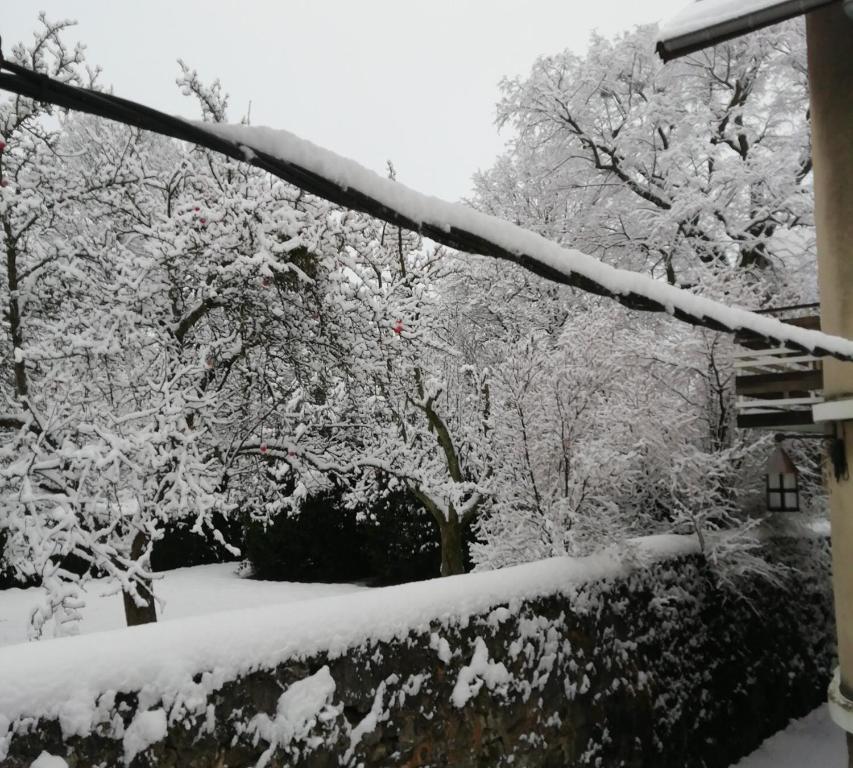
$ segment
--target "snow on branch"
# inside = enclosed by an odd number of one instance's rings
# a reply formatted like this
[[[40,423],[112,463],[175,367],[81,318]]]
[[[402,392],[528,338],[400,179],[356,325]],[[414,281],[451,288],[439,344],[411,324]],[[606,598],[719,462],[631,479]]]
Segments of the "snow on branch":
[[[306,191],[340,205],[370,214],[389,223],[419,232],[437,242],[458,250],[486,255],[514,262],[549,280],[615,299],[630,309],[667,312],[679,320],[720,331],[741,332],[797,350],[853,361],[853,340],[788,325],[778,320],[709,299],[637,273],[615,268],[579,251],[568,249],[506,221],[420,193],[390,179],[383,178],[353,161],[317,146],[286,131],[260,127],[189,122],[122,98],[62,83],[2,59],[0,66],[12,74],[0,73],[0,88],[41,101],[97,115],[200,145],[265,170]]]

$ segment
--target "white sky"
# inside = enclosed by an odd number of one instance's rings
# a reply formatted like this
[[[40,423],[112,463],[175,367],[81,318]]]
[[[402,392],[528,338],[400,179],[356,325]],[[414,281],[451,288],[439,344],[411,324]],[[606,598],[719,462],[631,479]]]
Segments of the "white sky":
[[[103,67],[102,84],[112,84],[116,94],[173,113],[196,117],[195,105],[180,95],[175,83],[180,56],[207,81],[218,77],[231,97],[230,119],[237,121],[251,104],[252,124],[284,128],[383,173],[386,159],[394,160],[399,180],[426,193],[453,200],[468,194],[473,172],[489,167],[505,141],[493,125],[500,78],[526,74],[536,57],[569,48],[582,53],[593,28],[608,36],[641,23],[659,21],[685,5],[685,0],[318,0],[144,0],[4,0],[0,26],[4,51],[32,34],[40,9],[52,20],[71,17],[79,22],[71,37],[87,44],[89,62]]]

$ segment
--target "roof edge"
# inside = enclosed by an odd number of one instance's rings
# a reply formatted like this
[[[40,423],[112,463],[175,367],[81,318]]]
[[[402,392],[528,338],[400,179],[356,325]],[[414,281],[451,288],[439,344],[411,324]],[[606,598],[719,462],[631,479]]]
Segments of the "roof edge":
[[[771,25],[785,21],[835,3],[840,3],[842,0],[783,0],[776,5],[740,15],[688,33],[659,39],[656,44],[656,53],[666,62],[735,38]]]

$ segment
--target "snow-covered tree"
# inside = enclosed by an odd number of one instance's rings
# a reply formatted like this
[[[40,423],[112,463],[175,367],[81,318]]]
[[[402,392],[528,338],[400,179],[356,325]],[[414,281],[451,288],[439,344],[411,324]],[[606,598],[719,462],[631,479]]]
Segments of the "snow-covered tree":
[[[228,477],[233,446],[252,432],[251,394],[246,387],[255,348],[270,348],[269,319],[278,324],[277,342],[302,323],[302,311],[288,312],[300,270],[288,254],[299,251],[299,213],[292,204],[294,191],[244,166],[169,141],[91,118],[60,115],[49,130],[41,106],[22,98],[3,104],[2,218],[7,268],[0,283],[8,301],[4,350],[11,374],[4,382],[2,472],[4,559],[47,587],[47,604],[32,617],[36,634],[52,616],[62,625],[82,602],[80,576],[64,567],[70,555],[83,559],[93,572],[110,574],[124,594],[128,623],[156,619],[149,559],[151,546],[168,520],[190,518],[197,530],[212,529],[212,512],[229,509]],[[60,39],[64,24],[45,24],[32,49],[15,47],[16,58],[69,80],[80,77],[82,55],[66,51]],[[180,83],[202,101],[204,114],[222,119],[225,102],[217,87],[204,89],[187,69]]]
[[[459,347],[454,318],[441,294],[457,265],[444,250],[433,248],[414,235],[355,214],[340,213],[333,217],[339,245],[327,263],[326,286],[316,315],[321,332],[314,346],[317,370],[296,392],[279,420],[278,432],[271,435],[265,450],[288,463],[298,477],[291,485],[297,500],[333,476],[346,483],[349,502],[366,510],[377,497],[405,486],[435,522],[441,541],[442,575],[464,571],[462,537],[488,495],[488,394],[481,376]]]
[[[562,298],[568,308],[563,320],[546,332],[534,329],[509,347],[490,384],[495,413],[492,439],[495,467],[493,503],[478,524],[479,540],[473,555],[480,567],[494,567],[562,554],[579,555],[632,536],[676,530],[713,541],[713,531],[741,526],[748,518],[762,454],[754,449],[752,436],[735,432],[730,382],[718,380],[719,371],[705,367],[709,358],[724,366],[724,352],[709,353],[706,345],[720,343],[719,335],[669,325],[655,318],[629,316],[602,301]]]
[[[511,127],[514,136],[509,152],[490,170],[475,179],[479,206],[612,263],[665,278],[671,283],[693,286],[732,269],[778,271],[779,286],[799,264],[799,250],[812,250],[810,156],[804,31],[801,22],[791,22],[702,51],[664,66],[654,51],[655,27],[642,27],[610,40],[595,33],[585,56],[567,52],[539,58],[528,77],[504,81],[497,124]]]
[[[497,123],[513,130],[509,149],[490,171],[477,175],[474,205],[615,264],[744,305],[788,304],[813,297],[814,280],[800,278],[814,265],[804,36],[801,24],[794,22],[690,56],[664,68],[654,53],[654,27],[640,28],[610,41],[594,34],[586,56],[564,53],[539,59],[528,77],[504,82]],[[566,293],[549,304],[544,290],[522,275],[514,292],[510,280],[489,276],[487,295],[511,294],[516,304],[532,296],[540,318],[508,317],[506,308],[489,329],[516,346],[497,380],[504,389],[492,400],[511,404],[499,423],[514,425],[516,456],[499,460],[501,471],[511,471],[513,493],[500,499],[481,523],[476,559],[486,566],[588,548],[612,537],[664,529],[689,530],[701,535],[723,527],[740,527],[752,502],[750,478],[759,475],[766,444],[734,429],[731,341],[714,333],[669,327],[650,317],[623,317],[618,310]],[[509,304],[487,301],[489,316]]]
[[[47,601],[32,617],[36,635],[55,618],[59,632],[72,630],[85,577],[66,567],[72,554],[109,577],[123,594],[128,623],[156,620],[150,549],[170,520],[191,520],[193,529],[215,531],[212,514],[240,509],[259,519],[298,511],[303,499],[331,485],[365,515],[378,498],[406,489],[435,523],[445,575],[464,571],[463,536],[473,528],[480,536],[473,558],[483,568],[558,554],[578,554],[627,535],[685,529],[703,538],[717,529],[740,527],[749,502],[750,440],[734,430],[727,340],[713,333],[672,326],[655,317],[624,315],[619,307],[546,282],[512,265],[457,255],[409,233],[324,202],[237,160],[92,118],[59,114],[24,98],[0,105],[0,213],[6,269],[0,279],[5,327],[0,349],[9,371],[0,384],[0,498],[6,561],[45,584]],[[529,79],[506,84],[499,118],[517,129],[511,152],[477,180],[477,204],[553,238],[673,282],[754,305],[799,289],[789,279],[791,243],[809,244],[809,169],[800,29],[788,24],[764,39],[732,43],[663,70],[653,57],[647,28],[610,43],[596,36],[586,59],[567,54],[540,60]],[[70,82],[92,81],[79,51],[62,46],[63,27],[45,22],[33,45],[13,49],[15,59]],[[210,122],[227,119],[227,96],[182,63],[178,84]]]

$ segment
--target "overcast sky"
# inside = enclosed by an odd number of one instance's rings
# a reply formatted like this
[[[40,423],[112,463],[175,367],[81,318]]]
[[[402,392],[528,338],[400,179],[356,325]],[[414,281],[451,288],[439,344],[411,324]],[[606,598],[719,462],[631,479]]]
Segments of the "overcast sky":
[[[686,0],[324,0],[205,0],[148,0],[139,3],[120,0],[4,0],[0,26],[5,51],[14,42],[30,38],[40,9],[52,20],[69,17],[79,22],[71,37],[86,43],[88,60],[103,67],[102,83],[112,85],[116,94],[175,114],[196,117],[195,105],[180,95],[175,83],[180,56],[206,80],[219,78],[231,98],[230,118],[237,121],[251,105],[252,124],[284,128],[383,173],[386,159],[394,161],[401,181],[428,194],[454,200],[467,195],[474,171],[489,167],[506,140],[493,125],[500,78],[525,74],[537,56],[569,48],[583,53],[592,29],[608,36],[642,23],[658,21],[686,4]]]

